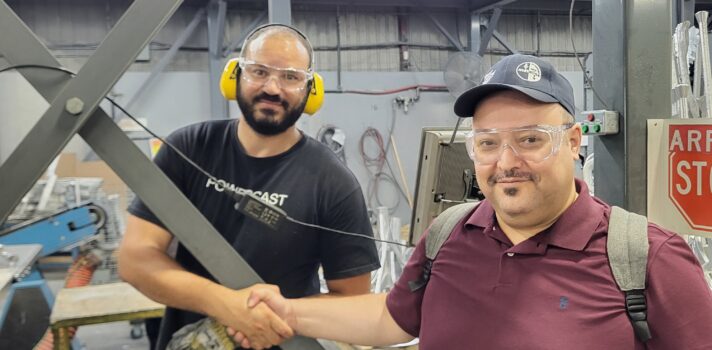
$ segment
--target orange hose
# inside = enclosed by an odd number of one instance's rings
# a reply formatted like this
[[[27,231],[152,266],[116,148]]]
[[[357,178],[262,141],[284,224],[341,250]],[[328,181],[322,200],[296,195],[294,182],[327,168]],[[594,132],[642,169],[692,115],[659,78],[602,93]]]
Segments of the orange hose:
[[[98,257],[90,253],[88,253],[79,257],[70,267],[65,278],[65,283],[64,288],[74,288],[88,285],[90,282],[93,274],[101,261]],[[54,346],[54,337],[50,328],[45,333],[42,338],[35,346],[32,350],[53,350]],[[68,327],[66,330],[68,334],[68,338],[71,340],[77,332],[77,327]]]

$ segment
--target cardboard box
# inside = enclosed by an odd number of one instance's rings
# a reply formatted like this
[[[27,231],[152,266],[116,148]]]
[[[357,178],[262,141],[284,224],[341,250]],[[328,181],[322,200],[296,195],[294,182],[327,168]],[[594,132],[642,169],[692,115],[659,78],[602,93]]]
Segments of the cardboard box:
[[[58,177],[97,177],[103,179],[102,189],[107,195],[114,194],[119,195],[120,201],[120,209],[124,210],[128,207],[127,197],[129,189],[125,183],[120,178],[104,161],[86,161],[88,162],[79,161],[74,153],[61,153],[55,172]]]

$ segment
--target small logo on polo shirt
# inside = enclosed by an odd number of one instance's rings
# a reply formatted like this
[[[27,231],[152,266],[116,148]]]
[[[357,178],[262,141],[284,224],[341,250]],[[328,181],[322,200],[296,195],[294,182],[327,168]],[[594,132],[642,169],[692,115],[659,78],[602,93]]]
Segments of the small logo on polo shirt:
[[[559,300],[559,306],[560,310],[565,310],[568,308],[569,300],[566,296],[561,296]]]
[[[536,63],[532,62],[525,62],[518,65],[516,69],[516,73],[519,78],[526,81],[533,82],[538,82],[541,78],[541,69]]]

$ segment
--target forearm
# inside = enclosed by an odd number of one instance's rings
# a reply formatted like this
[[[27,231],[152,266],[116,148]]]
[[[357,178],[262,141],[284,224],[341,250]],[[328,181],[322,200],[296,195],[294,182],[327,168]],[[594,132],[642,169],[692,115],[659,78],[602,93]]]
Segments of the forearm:
[[[225,288],[205,278],[187,271],[165,253],[151,248],[144,248],[139,250],[129,251],[122,249],[119,255],[119,271],[122,279],[131,284],[142,293],[151,299],[169,306],[212,316],[220,309],[220,305],[214,305],[221,299],[214,296]]]
[[[368,294],[359,296],[341,297],[334,296],[315,298],[306,298],[290,300],[296,318],[295,327],[296,333],[311,337],[329,339],[340,341],[352,344],[380,346],[404,342],[414,338],[406,333],[397,325],[388,312],[385,303],[386,294]]]

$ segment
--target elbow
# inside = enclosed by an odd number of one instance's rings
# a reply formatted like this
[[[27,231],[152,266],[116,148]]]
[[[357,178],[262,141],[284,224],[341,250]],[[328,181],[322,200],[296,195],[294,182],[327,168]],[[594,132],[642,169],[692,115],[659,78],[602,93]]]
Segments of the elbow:
[[[137,259],[132,259],[132,255],[130,249],[125,246],[121,246],[118,252],[117,263],[118,261],[118,274],[120,279],[130,284],[135,286],[135,282],[139,279],[137,277],[138,271],[136,270],[140,267],[134,263]]]

